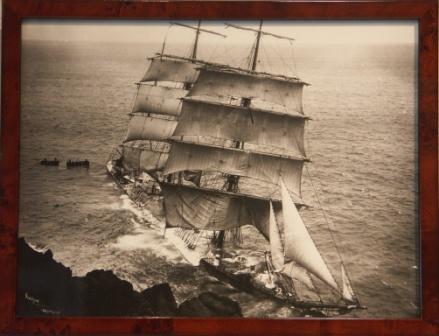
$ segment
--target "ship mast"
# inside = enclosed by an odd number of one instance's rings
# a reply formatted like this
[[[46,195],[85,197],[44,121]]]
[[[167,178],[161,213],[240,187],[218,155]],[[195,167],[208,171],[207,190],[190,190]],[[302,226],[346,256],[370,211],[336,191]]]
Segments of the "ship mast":
[[[250,66],[250,70],[254,71],[256,70],[259,50],[261,37],[262,37],[262,26],[263,22],[261,19],[259,25],[259,30],[252,30],[257,32],[254,47],[251,53],[252,53],[251,57],[252,61]],[[227,179],[227,183],[226,190],[233,192],[238,192],[239,176],[229,175]],[[243,107],[249,107],[251,103],[251,97],[242,97],[240,104]],[[244,141],[236,141],[235,146],[237,148],[244,148]],[[242,29],[247,30],[247,28],[239,26],[231,25],[225,25],[230,26],[238,29]]]
[[[251,52],[251,60],[249,63],[249,70],[256,71],[260,46],[261,39],[263,35],[268,35],[277,38],[281,39],[294,40],[294,39],[284,36],[277,35],[262,31],[263,20],[260,20],[258,30],[254,29],[231,24],[226,24],[226,27],[230,27],[238,29],[256,32],[254,47]],[[240,176],[229,174],[227,178],[225,186],[226,191],[231,192],[238,192],[239,190],[238,184]],[[217,248],[222,249],[224,242],[225,230],[220,230],[216,239],[216,244]],[[240,104],[243,107],[250,107],[251,103],[251,97],[242,97]],[[244,149],[244,142],[239,140],[235,142],[235,148],[240,149],[238,148]]]
[[[253,60],[251,68],[252,71],[256,71],[258,53],[259,51],[259,46],[261,37],[262,29],[262,25],[263,21],[261,19],[258,32],[256,38],[256,44],[254,49]]]
[[[169,150],[169,138],[176,127],[181,110],[181,99],[187,94],[192,85],[196,81],[198,60],[196,59],[199,46],[199,35],[203,32],[224,37],[225,35],[201,28],[201,21],[199,20],[198,25],[192,26],[181,23],[169,23],[175,25],[195,30],[194,42],[190,47],[189,59],[173,55],[165,55],[167,33],[165,36],[159,52],[155,57],[150,58],[149,67],[143,77],[137,84],[137,93],[130,114],[130,120],[126,137],[123,141],[124,154],[126,159],[125,166],[132,171],[138,171],[143,170],[150,173],[162,170],[166,161]],[[170,83],[176,83],[172,87],[168,85],[162,85],[161,82]],[[148,153],[141,160],[140,156],[144,153]],[[139,145],[136,141],[148,142]],[[172,68],[171,72],[168,67]]]
[[[224,38],[226,37],[226,35],[210,30],[202,28],[201,27],[201,20],[198,20],[198,22],[197,27],[195,27],[177,22],[171,22],[171,25],[175,25],[195,30],[196,31],[195,36],[195,38],[193,48],[191,54],[191,59],[195,61],[196,59],[198,49],[198,45],[199,37],[201,32],[208,33],[214,35],[220,36]]]
[[[198,20],[198,23],[195,35],[195,37],[193,49],[191,57],[192,59],[196,59],[198,43],[199,39],[200,31],[201,20]]]
[[[251,68],[252,72],[256,70],[260,41],[261,40],[262,26],[263,21],[260,19],[259,29],[257,32],[254,50],[253,51]],[[231,192],[238,192],[239,176],[235,175],[228,175],[226,183],[226,191]],[[221,253],[224,243],[225,232],[226,231],[222,230],[218,232],[218,236],[216,239],[216,244],[217,248],[221,249]],[[251,98],[245,97],[241,99],[240,105],[244,107],[249,107],[251,102]],[[235,147],[239,149],[244,147],[244,141],[235,141]],[[239,29],[239,26],[232,26]],[[220,262],[222,256],[220,254]]]
[[[255,32],[256,33],[256,37],[255,46],[251,52],[253,55],[252,54],[252,59],[251,66],[249,66],[250,70],[255,71],[257,66],[257,62],[260,44],[260,43],[262,36],[270,36],[279,39],[294,41],[294,39],[290,37],[271,33],[266,31],[263,31],[262,28],[263,20],[260,20],[259,28],[257,29],[249,28],[237,25],[227,23],[225,27],[231,27],[237,29]]]
[[[175,25],[183,27],[190,29],[195,30],[195,34],[193,46],[190,56],[189,61],[194,64],[197,60],[197,55],[198,49],[199,39],[201,32],[209,33],[210,34],[220,36],[224,38],[226,37],[226,35],[218,33],[217,32],[206,29],[201,28],[201,20],[198,20],[197,26],[195,27],[181,23],[177,22],[171,22],[171,25]],[[185,83],[184,82],[183,87],[184,90],[188,90],[192,87],[192,83]],[[179,185],[180,183],[181,185],[183,176],[181,171],[177,177]],[[161,58],[163,55],[163,51],[160,56]],[[169,180],[172,177],[168,177]]]

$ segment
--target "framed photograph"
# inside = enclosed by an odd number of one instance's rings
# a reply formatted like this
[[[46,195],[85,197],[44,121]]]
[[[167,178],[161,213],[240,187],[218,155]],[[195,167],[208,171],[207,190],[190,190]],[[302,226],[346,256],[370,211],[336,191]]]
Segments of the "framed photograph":
[[[0,333],[130,334],[229,335],[435,335],[439,334],[438,169],[438,4],[436,0],[407,1],[245,2],[178,2],[38,0],[3,0],[2,41],[0,264]]]

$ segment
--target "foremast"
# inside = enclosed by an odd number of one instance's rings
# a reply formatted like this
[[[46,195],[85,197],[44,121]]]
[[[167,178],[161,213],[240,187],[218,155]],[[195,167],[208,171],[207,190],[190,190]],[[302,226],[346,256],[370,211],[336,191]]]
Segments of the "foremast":
[[[155,172],[162,170],[167,159],[170,146],[168,140],[177,125],[181,109],[181,99],[186,96],[190,88],[196,80],[198,75],[197,66],[197,55],[199,44],[199,37],[202,32],[225,37],[224,35],[202,28],[200,19],[196,27],[180,23],[170,23],[194,31],[194,40],[188,59],[181,59],[173,55],[164,56],[166,41],[165,37],[162,46],[161,53],[154,57],[150,58],[150,66],[142,78],[137,84],[137,93],[130,116],[127,134],[122,146],[122,163],[125,169],[134,173],[146,172],[155,177],[159,176]]]

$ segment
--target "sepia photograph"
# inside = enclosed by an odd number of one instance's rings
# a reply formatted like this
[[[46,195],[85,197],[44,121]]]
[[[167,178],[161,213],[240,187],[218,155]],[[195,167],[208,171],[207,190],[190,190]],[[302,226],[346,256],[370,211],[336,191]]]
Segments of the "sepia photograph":
[[[420,318],[420,256],[418,202],[418,21],[204,20],[71,20],[27,19],[22,22],[21,41],[19,214],[17,268],[17,316],[104,316],[287,318]]]

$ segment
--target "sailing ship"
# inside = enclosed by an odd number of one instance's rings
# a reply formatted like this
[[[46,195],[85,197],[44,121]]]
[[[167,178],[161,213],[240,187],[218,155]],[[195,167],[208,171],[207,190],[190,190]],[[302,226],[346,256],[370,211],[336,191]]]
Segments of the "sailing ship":
[[[228,24],[227,27],[249,31],[256,34],[246,68],[204,61],[196,58],[198,36],[204,29],[183,25],[195,29],[195,39],[191,57],[168,55],[162,51],[152,58],[150,66],[140,84],[126,141],[135,141],[129,145],[123,144],[120,158],[111,160],[109,171],[116,176],[114,167],[121,167],[136,174],[136,178],[128,178],[133,184],[150,185],[145,195],[158,194],[163,204],[166,233],[172,232],[173,238],[179,238],[178,248],[191,263],[202,266],[211,274],[242,290],[262,293],[298,308],[310,310],[345,312],[362,307],[353,290],[340,253],[339,258],[340,273],[337,282],[310,235],[298,210],[308,208],[302,198],[302,171],[308,159],[305,152],[304,139],[305,124],[309,118],[304,113],[302,103],[303,88],[308,84],[299,78],[258,71],[260,44],[264,36],[290,41],[294,39],[262,30],[262,20],[257,29]],[[255,229],[268,243],[262,262],[246,270],[246,260],[237,254],[247,227]],[[156,84],[165,81],[179,83],[177,88],[163,87]],[[149,142],[143,148],[137,144],[138,140]],[[146,172],[150,178],[143,178]]]

